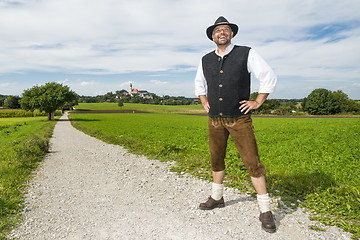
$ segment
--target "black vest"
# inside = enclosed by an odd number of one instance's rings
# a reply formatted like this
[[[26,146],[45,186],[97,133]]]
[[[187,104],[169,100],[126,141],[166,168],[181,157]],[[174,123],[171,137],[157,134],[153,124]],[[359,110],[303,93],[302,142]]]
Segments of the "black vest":
[[[221,58],[214,51],[209,53],[202,58],[202,63],[203,71],[207,84],[207,96],[210,106],[209,117],[236,117],[244,115],[239,109],[240,105],[239,102],[243,100],[249,100],[250,94],[250,74],[247,68],[248,56],[250,47],[238,46],[236,44],[231,52]]]

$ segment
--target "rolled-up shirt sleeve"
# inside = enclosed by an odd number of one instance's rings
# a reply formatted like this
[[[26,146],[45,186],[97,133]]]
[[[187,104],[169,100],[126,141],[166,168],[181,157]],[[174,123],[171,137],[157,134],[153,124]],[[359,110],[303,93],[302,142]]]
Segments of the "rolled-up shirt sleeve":
[[[202,63],[201,59],[200,61],[197,72],[195,79],[195,95],[198,96],[202,95],[206,95],[206,80],[203,73]]]
[[[270,93],[274,92],[277,80],[277,76],[276,75],[272,69],[258,53],[252,49],[251,48],[249,53],[248,60],[248,71],[254,74],[255,76],[259,81],[260,82],[259,93]]]

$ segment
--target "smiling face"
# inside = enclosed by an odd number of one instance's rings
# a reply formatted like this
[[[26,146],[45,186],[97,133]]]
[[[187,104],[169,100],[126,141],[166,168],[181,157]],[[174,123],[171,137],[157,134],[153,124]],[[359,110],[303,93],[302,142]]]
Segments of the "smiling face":
[[[232,40],[233,34],[232,29],[227,25],[220,25],[214,28],[212,36],[213,40],[218,46],[223,45],[227,46],[228,45],[231,43],[231,38]]]

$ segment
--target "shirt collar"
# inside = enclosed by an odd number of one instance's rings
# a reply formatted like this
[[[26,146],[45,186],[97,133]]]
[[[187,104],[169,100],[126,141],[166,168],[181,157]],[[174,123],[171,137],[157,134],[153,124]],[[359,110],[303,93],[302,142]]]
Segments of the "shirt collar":
[[[230,44],[226,49],[223,56],[221,56],[218,52],[216,47],[215,52],[218,56],[222,57],[230,53],[234,47],[234,46],[231,42]]]

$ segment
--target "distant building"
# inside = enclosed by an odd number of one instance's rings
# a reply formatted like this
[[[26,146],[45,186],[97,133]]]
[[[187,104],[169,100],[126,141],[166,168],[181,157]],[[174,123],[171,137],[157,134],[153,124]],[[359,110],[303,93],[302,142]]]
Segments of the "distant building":
[[[129,96],[131,94],[129,92],[125,90],[120,90],[122,91],[116,91],[117,97],[116,95],[116,99],[121,99],[125,96]]]
[[[194,99],[193,102],[193,104],[200,104],[201,103],[200,99]]]
[[[137,96],[148,99],[152,99],[153,98],[151,94],[148,91],[142,90],[139,91],[139,90],[135,88],[135,89],[132,88],[132,84],[130,81],[130,93],[129,91],[130,96]]]

